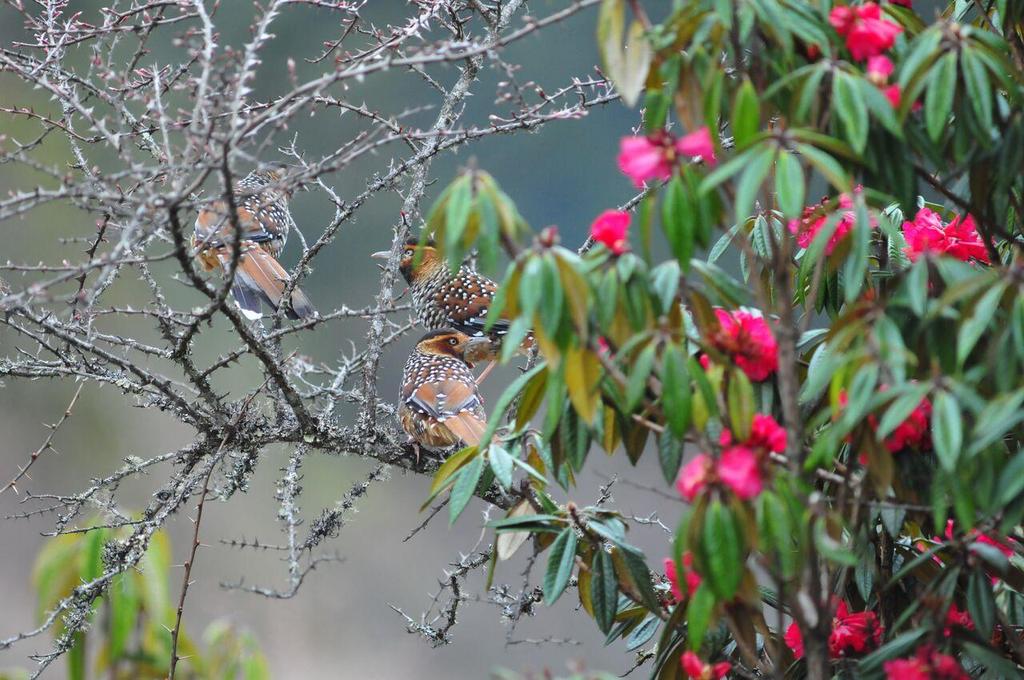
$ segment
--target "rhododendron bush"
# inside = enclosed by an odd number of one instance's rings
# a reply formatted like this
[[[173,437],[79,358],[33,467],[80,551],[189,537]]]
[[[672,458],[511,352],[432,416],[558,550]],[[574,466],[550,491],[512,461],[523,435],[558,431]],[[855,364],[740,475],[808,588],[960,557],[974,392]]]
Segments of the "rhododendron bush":
[[[1024,663],[1024,450],[1024,263],[1020,251],[1024,202],[1024,8],[1016,2],[843,2],[787,0],[658,2],[603,0],[596,34],[605,69],[636,116],[637,128],[622,130],[617,165],[625,190],[641,189],[634,201],[580,216],[592,235],[579,251],[551,228],[533,236],[519,218],[498,220],[483,193],[450,191],[427,225],[453,261],[474,246],[488,259],[501,247],[513,258],[489,317],[511,320],[502,353],[507,361],[530,331],[536,340],[529,365],[496,403],[484,443],[450,457],[435,477],[434,496],[449,491],[453,521],[478,486],[495,484],[516,499],[506,517],[490,523],[497,535],[496,570],[530,537],[545,561],[544,600],[553,604],[571,585],[582,611],[611,640],[624,638],[653,678],[779,677],[918,678],[1020,677]],[[665,492],[679,496],[675,540],[657,555],[633,547],[628,518],[576,486],[577,476],[597,450],[661,469]]]

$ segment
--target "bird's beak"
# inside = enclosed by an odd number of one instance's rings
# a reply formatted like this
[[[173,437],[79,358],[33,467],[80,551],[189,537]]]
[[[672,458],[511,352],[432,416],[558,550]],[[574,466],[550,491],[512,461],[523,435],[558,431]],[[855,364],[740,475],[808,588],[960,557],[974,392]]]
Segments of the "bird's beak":
[[[496,348],[491,338],[485,336],[470,338],[467,342],[463,354],[466,360],[470,363],[477,363],[494,357]]]
[[[386,260],[390,258],[391,252],[388,250],[384,250],[382,251],[375,252],[370,255],[371,258],[378,259]]]

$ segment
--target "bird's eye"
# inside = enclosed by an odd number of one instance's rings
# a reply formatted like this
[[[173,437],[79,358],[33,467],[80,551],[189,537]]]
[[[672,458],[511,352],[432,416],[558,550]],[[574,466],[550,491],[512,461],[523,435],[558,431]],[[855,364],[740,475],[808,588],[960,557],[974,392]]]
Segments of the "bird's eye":
[[[453,346],[457,344],[457,339],[453,337],[448,339],[449,344],[453,345]]]
[[[412,256],[414,253],[415,252],[411,249],[406,249],[405,252],[405,256]]]

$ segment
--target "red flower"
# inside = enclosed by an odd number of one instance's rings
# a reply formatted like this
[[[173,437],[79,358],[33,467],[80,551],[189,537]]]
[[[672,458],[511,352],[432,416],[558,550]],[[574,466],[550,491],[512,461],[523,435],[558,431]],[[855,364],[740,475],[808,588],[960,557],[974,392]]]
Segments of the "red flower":
[[[801,218],[792,220],[788,224],[789,231],[796,236],[797,244],[803,248],[808,248],[829,219],[826,206],[829,200],[825,197],[819,205],[806,207]],[[836,227],[825,246],[825,255],[831,255],[835,248],[851,231],[856,221],[856,216],[853,210],[853,200],[849,194],[843,193],[838,200],[838,208],[844,211]],[[872,228],[877,227],[878,223],[876,217],[870,217],[870,224]],[[856,191],[860,191],[862,187],[857,187]]]
[[[968,630],[974,630],[975,626],[973,620],[968,611],[958,609],[956,605],[952,604],[947,612],[944,631],[944,636],[948,638],[952,636],[954,628],[960,628]]]
[[[883,667],[888,680],[969,680],[969,676],[954,657],[939,652],[929,645],[920,646],[914,658],[886,661]]]
[[[676,144],[676,149],[679,154],[692,157],[700,157],[703,162],[710,166],[714,166],[717,162],[714,152],[714,145],[708,128],[705,126],[680,138]]]
[[[985,263],[989,262],[988,253],[976,229],[973,218],[970,214],[964,219],[958,216],[944,226],[939,215],[928,208],[920,208],[913,221],[904,221],[903,232],[907,245],[905,252],[912,261],[916,261],[921,254],[928,252],[943,253],[964,261],[977,260]]]
[[[929,425],[932,406],[930,400],[924,398],[905,420],[896,427],[888,438],[884,442],[887,449],[893,453],[909,448],[924,450],[931,448],[931,441]]]
[[[874,612],[868,611],[849,613],[846,601],[841,601],[832,622],[832,628],[828,641],[830,657],[834,659],[860,655],[879,646],[881,642],[882,629]],[[795,621],[787,630],[784,636],[784,640],[797,659],[802,658],[804,651],[802,634]]]
[[[803,645],[802,634],[797,623],[793,621],[787,629],[784,635],[784,640],[786,644],[792,651],[796,659],[802,658],[804,654],[804,649]]]
[[[704,662],[698,655],[691,651],[687,651],[682,655],[681,662],[683,672],[692,680],[718,680],[725,677],[731,669],[731,664],[728,662],[720,662],[713,665]]]
[[[890,0],[891,4],[897,5],[909,8],[912,8],[912,0]]]
[[[693,554],[689,551],[685,551],[682,557],[682,561],[684,570],[687,589],[687,597],[692,597],[702,582],[701,576],[693,570]],[[677,570],[675,561],[669,558],[664,558],[664,565],[666,576],[670,583],[671,589],[675,602],[682,602],[684,598],[679,583]]]
[[[650,180],[666,180],[671,177],[675,161],[674,139],[669,133],[657,133],[646,137],[623,137],[620,142],[620,152],[617,158],[619,169],[633,181],[636,187],[641,187]]]
[[[612,210],[607,210],[597,217],[592,224],[590,234],[594,240],[606,246],[612,253],[619,255],[625,252],[628,248],[627,238],[631,217],[628,212]]]
[[[682,497],[688,502],[692,502],[708,483],[713,469],[713,460],[706,454],[699,454],[689,461],[680,472],[676,482],[677,489]]]
[[[839,603],[828,642],[831,658],[839,658],[862,654],[881,645],[882,628],[878,622],[876,613],[869,611],[849,613],[845,601]]]
[[[721,309],[715,309],[720,328],[708,339],[712,346],[731,357],[734,362],[751,380],[756,382],[766,380],[777,368],[777,344],[766,321],[761,315],[741,310],[733,312]]]
[[[846,38],[846,45],[855,61],[861,61],[880,54],[892,47],[897,36],[903,32],[903,28],[898,24],[882,18],[879,6],[872,1],[856,7],[839,6],[832,9],[829,20],[838,33]]]
[[[733,446],[723,451],[718,463],[717,471],[719,479],[735,493],[740,499],[745,500],[755,497],[762,491],[763,485],[758,458],[754,451],[744,446]]]

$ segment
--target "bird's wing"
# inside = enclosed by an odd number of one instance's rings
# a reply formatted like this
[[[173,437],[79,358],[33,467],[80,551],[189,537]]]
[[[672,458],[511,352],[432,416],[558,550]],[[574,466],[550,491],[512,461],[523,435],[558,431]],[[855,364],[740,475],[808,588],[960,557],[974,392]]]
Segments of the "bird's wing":
[[[232,238],[232,228],[227,206],[221,201],[217,201],[200,211],[195,224],[197,245],[203,248],[215,248],[222,247],[230,243]],[[241,233],[242,240],[257,243],[268,243],[277,241],[281,238],[267,221],[259,219],[255,213],[244,204],[236,207]]]
[[[453,328],[471,336],[483,336],[487,323],[487,316],[497,289],[497,284],[491,280],[474,272],[461,272],[439,296],[439,302],[444,309]],[[498,319],[491,327],[489,332],[500,335],[508,331],[509,323],[506,319]]]
[[[421,385],[410,393],[406,399],[406,403],[409,407],[433,418],[447,427],[468,445],[478,444],[487,426],[482,401],[474,383],[455,380],[442,380]]]

